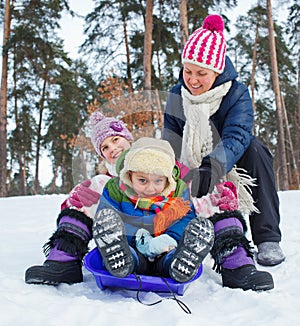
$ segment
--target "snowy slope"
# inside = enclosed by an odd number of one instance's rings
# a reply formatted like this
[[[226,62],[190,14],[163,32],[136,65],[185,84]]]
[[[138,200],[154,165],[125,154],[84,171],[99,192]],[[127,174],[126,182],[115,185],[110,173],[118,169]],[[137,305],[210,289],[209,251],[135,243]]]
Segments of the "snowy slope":
[[[56,287],[24,284],[24,272],[29,266],[42,263],[44,259],[41,248],[55,229],[55,223],[61,203],[66,196],[60,195],[4,198],[0,199],[1,222],[0,251],[1,268],[0,275],[0,302],[1,306],[0,325],[41,325],[45,326],[52,325],[135,325],[245,325],[298,325],[300,321],[300,284],[299,280],[300,270],[300,221],[300,191],[280,192],[282,221],[281,226],[283,237],[282,246],[287,258],[283,264],[273,267],[257,267],[272,273],[275,283],[275,289],[269,292],[257,293],[250,291],[234,290],[221,287],[221,277],[213,271],[211,258],[207,257],[204,262],[204,270],[202,276],[192,284],[180,298],[192,311],[191,315],[185,314],[173,300],[165,300],[160,304],[150,307],[142,305],[136,300],[134,291],[99,290],[92,274],[84,268],[84,283],[69,286],[65,284]],[[149,302],[157,300],[157,294],[146,293],[143,299]],[[92,240],[89,248],[95,247]]]

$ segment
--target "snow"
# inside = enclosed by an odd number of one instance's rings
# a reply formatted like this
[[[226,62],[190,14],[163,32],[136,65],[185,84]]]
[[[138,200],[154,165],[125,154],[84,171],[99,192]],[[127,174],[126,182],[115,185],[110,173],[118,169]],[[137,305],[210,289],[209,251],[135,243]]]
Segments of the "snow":
[[[221,277],[212,270],[212,261],[210,257],[206,258],[203,264],[203,275],[189,286],[183,296],[177,297],[190,307],[192,314],[185,314],[173,300],[163,300],[159,305],[145,306],[137,301],[135,291],[117,290],[108,289],[101,291],[97,286],[93,275],[83,267],[84,283],[71,285],[63,284],[56,287],[43,285],[29,285],[24,282],[24,273],[29,266],[43,263],[44,257],[41,248],[55,229],[55,224],[61,203],[67,195],[56,195],[0,198],[0,211],[2,212],[0,258],[2,267],[0,273],[0,302],[1,306],[0,325],[40,325],[91,325],[130,325],[134,324],[147,325],[242,325],[251,323],[253,325],[280,325],[284,324],[295,325],[300,321],[300,298],[299,294],[300,256],[299,246],[300,238],[299,218],[300,206],[300,191],[279,192],[281,203],[281,229],[283,234],[282,247],[286,255],[286,261],[279,266],[271,267],[256,266],[260,269],[269,271],[273,276],[276,289],[259,293],[237,289],[222,288]],[[144,300],[151,302],[157,300],[158,295],[153,293],[144,293]],[[91,240],[90,249],[96,245]]]

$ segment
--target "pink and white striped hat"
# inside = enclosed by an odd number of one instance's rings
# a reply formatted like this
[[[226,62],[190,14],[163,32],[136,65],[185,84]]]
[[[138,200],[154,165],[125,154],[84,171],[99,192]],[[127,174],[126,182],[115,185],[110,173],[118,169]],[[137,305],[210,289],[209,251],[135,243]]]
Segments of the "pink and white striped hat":
[[[182,63],[190,63],[198,65],[202,67],[210,69],[218,73],[222,73],[224,69],[225,65],[226,43],[223,33],[224,29],[224,23],[222,17],[218,15],[210,15],[205,18],[202,27],[194,31],[190,36],[183,50],[182,59]]]

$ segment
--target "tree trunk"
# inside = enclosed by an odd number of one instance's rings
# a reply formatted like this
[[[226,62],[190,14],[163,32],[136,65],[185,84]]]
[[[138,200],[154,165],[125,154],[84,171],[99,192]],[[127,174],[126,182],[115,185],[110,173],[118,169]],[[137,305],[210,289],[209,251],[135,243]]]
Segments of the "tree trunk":
[[[251,76],[251,93],[252,105],[254,113],[254,115],[256,111],[255,94],[255,75],[257,59],[257,53],[258,35],[258,23],[256,26],[256,31],[254,44],[253,49],[252,71]],[[253,127],[253,131],[256,136],[257,136],[257,132],[255,126],[255,121],[254,119]]]
[[[143,61],[144,73],[144,90],[151,90],[151,75],[152,53],[152,40],[153,18],[153,14],[152,16],[153,8],[153,0],[147,0],[146,5],[145,29],[144,40],[144,57]]]
[[[297,102],[298,106],[297,104],[298,108],[298,125],[300,129],[300,56],[299,54],[298,63],[298,104]]]
[[[26,153],[25,142],[24,144],[20,146],[19,150],[17,152],[17,160],[19,167],[19,194],[25,196],[27,191],[26,188]],[[13,93],[16,95],[13,97],[14,103],[14,116],[16,128],[15,127],[16,133],[16,138],[17,136],[19,142],[21,142],[21,137],[19,133],[19,132],[22,128],[20,126],[21,122],[21,118],[18,109],[18,103],[19,99],[17,89],[17,82],[18,78],[16,66],[16,60],[13,60]],[[13,55],[15,56],[16,51],[17,51],[15,46],[13,49]]]
[[[278,71],[276,49],[272,12],[271,1],[267,0],[268,27],[269,30],[270,48],[271,66],[273,87],[275,96],[277,119],[278,137],[277,139],[279,155],[279,168],[282,176],[280,179],[280,190],[288,190],[288,176],[287,165],[285,144],[284,140],[283,115],[283,110],[281,102],[281,95],[278,75]]]
[[[252,101],[252,105],[254,112],[256,111],[255,96],[255,74],[257,58],[257,53],[258,35],[258,23],[256,26],[256,32],[254,44],[253,49],[253,57],[252,64],[251,83],[251,91]]]
[[[120,2],[120,8],[122,17],[123,27],[124,36],[126,52],[127,68],[128,87],[128,90],[130,94],[133,90],[132,81],[131,70],[130,57],[130,53],[129,46],[127,29],[126,18],[124,13],[122,9],[122,3],[124,2]]]
[[[58,175],[58,171],[59,167],[56,163],[55,168],[53,172],[53,177],[49,187],[49,193],[54,194],[52,193],[56,193],[56,182]]]
[[[284,99],[282,95],[281,97],[282,105],[283,109],[285,126],[286,127],[288,142],[288,147],[290,154],[290,156],[289,165],[291,169],[291,176],[289,181],[289,185],[292,185],[293,189],[298,189],[299,183],[299,175],[296,160],[295,154],[294,147],[290,131],[288,118],[287,114]]]
[[[25,157],[23,162],[22,153],[18,153],[17,156],[19,167],[19,191],[20,195],[25,196],[26,194],[26,166]]]
[[[161,83],[163,78],[162,76],[162,72],[160,58],[159,51],[156,51],[155,53],[157,64],[158,77],[160,81]]]
[[[46,76],[47,72],[45,72],[43,88],[42,92],[42,96],[40,101],[39,110],[39,120],[37,132],[37,142],[36,149],[35,168],[35,173],[34,190],[35,194],[38,194],[39,190],[39,169],[40,153],[41,141],[42,135],[41,137],[42,123],[43,116],[45,97],[46,87],[47,83]]]
[[[189,34],[188,27],[188,20],[187,5],[187,1],[185,0],[179,0],[180,21],[180,28],[181,42],[181,46],[182,50],[183,48],[186,43],[188,39]]]
[[[1,109],[0,112],[0,197],[7,197],[7,189],[6,185],[7,181],[7,144],[7,85],[8,53],[8,49],[6,48],[10,35],[11,11],[11,5],[10,0],[6,0],[5,3],[4,21],[3,42],[2,67],[1,87],[0,102]]]

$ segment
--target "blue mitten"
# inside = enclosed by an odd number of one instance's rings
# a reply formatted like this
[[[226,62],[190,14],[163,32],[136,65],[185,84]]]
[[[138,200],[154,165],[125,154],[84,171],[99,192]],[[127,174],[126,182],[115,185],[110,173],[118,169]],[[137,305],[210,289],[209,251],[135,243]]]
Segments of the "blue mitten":
[[[142,228],[138,230],[135,235],[136,239],[136,247],[139,252],[144,255],[149,257],[150,256],[146,254],[149,254],[149,243],[153,238],[150,233],[150,232],[145,229]]]
[[[166,234],[163,234],[157,237],[153,238],[149,232],[147,230],[143,229],[139,229],[136,234],[136,247],[140,253],[147,257],[151,257],[152,258],[158,255],[171,250],[176,247],[177,247],[177,243],[175,239]]]
[[[166,234],[163,234],[151,239],[151,241],[149,243],[149,247],[150,257],[153,257],[161,254],[165,252],[168,252],[176,247],[177,247],[177,241],[173,238],[170,236]]]

